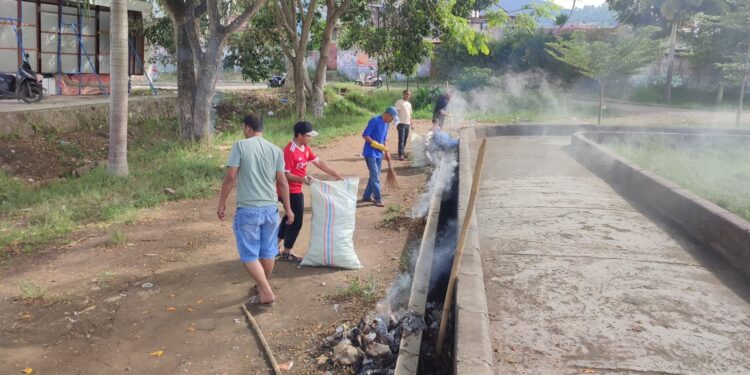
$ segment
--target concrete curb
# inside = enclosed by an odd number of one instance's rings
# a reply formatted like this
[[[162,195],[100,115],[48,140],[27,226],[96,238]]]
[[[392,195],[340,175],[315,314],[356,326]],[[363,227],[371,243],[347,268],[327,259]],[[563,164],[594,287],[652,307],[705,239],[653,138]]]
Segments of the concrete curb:
[[[563,136],[572,135],[578,132],[629,132],[660,133],[665,132],[685,134],[736,135],[750,135],[750,129],[724,128],[682,128],[676,127],[672,128],[645,126],[608,126],[586,125],[567,125],[545,124],[529,124],[525,125],[504,125],[475,127],[475,135],[477,139],[501,136]]]
[[[430,285],[434,251],[443,196],[443,192],[439,189],[435,189],[430,201],[427,219],[415,266],[407,309],[421,316],[425,316],[427,297]],[[403,336],[401,340],[394,375],[407,375],[416,374],[418,370],[423,332]],[[444,161],[437,171],[441,176],[449,172]]]
[[[494,360],[481,258],[476,213],[470,219],[470,225],[456,285],[454,353],[454,373],[476,375],[493,374],[493,366]],[[459,205],[458,210],[459,226],[463,225],[462,221],[466,212],[471,186],[474,163],[472,147],[477,138],[477,129],[469,128],[461,131],[460,135],[459,174]]]
[[[638,191],[630,197],[655,208],[700,242],[715,251],[728,262],[746,275],[750,277],[750,222],[688,191],[672,182],[639,167],[597,142],[607,137],[622,137],[621,133],[612,132],[574,133],[571,143],[571,150],[579,161],[604,179],[625,190]],[[658,133],[657,136],[686,138],[685,134]],[[749,139],[732,139],[744,143],[750,143]],[[696,135],[688,135],[688,139],[696,138]]]

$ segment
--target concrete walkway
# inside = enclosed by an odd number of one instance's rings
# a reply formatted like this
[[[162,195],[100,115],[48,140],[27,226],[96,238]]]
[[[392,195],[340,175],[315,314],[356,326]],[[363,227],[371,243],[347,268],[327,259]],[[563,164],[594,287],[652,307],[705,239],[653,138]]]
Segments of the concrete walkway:
[[[708,251],[700,248],[687,237],[642,208],[633,206],[603,181],[583,167],[563,150],[570,137],[498,137],[488,139],[488,151],[477,209],[483,266],[495,358],[495,374],[750,374],[750,288],[748,281]]]

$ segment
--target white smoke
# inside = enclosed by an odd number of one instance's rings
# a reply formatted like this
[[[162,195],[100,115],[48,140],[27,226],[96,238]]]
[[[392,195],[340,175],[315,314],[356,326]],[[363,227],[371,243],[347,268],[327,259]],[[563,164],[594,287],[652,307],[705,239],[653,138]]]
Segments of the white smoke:
[[[456,130],[462,122],[499,114],[507,114],[529,112],[563,114],[568,113],[569,104],[566,99],[567,95],[561,95],[564,91],[558,82],[551,80],[547,73],[540,70],[536,70],[520,73],[508,73],[493,78],[489,84],[467,92],[455,90],[450,90],[451,97],[448,109],[451,115],[444,128],[447,131]]]
[[[436,191],[443,193],[449,191],[454,180],[458,162],[457,152],[453,151],[440,151],[438,152],[431,152],[431,156],[435,162],[436,167],[433,171],[430,179],[427,184],[427,190],[423,192],[415,204],[412,208],[411,213],[411,218],[421,218],[425,217],[429,209],[430,199]],[[445,173],[440,173],[441,168],[446,168]]]

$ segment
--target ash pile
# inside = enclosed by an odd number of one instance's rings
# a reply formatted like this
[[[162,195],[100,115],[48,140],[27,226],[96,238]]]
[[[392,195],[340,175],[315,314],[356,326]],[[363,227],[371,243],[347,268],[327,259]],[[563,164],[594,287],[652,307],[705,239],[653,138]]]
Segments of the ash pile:
[[[390,375],[394,374],[400,344],[402,337],[423,332],[427,327],[424,317],[415,313],[402,308],[391,312],[389,303],[379,303],[375,310],[362,319],[356,327],[350,328],[345,325],[337,327],[335,333],[324,340],[323,347],[326,353],[318,357],[318,364],[323,365],[331,362],[337,367],[347,367],[359,375]]]

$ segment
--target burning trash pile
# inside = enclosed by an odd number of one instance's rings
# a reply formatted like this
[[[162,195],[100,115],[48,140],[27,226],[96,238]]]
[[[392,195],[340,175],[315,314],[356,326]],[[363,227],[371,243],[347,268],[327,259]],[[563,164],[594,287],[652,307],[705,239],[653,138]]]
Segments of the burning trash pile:
[[[377,304],[376,311],[370,313],[360,321],[356,327],[350,328],[345,325],[341,325],[337,327],[334,334],[324,339],[322,347],[324,354],[318,357],[318,365],[332,364],[338,368],[348,368],[358,375],[393,375],[395,370],[401,341],[403,337],[416,334],[423,333],[423,341],[426,337],[429,342],[422,342],[420,363],[421,373],[435,374],[450,373],[450,366],[440,366],[443,362],[438,360],[435,354],[435,342],[438,334],[441,312],[440,306],[432,303],[427,303],[427,315],[424,317],[414,312],[401,308],[395,311],[390,311],[390,305],[386,302]]]
[[[323,348],[329,355],[324,354],[318,357],[318,363],[322,365],[331,361],[336,366],[342,366],[349,367],[358,374],[363,375],[393,374],[402,337],[422,332],[427,326],[423,317],[415,313],[402,308],[395,311],[390,311],[390,304],[386,302],[380,302],[377,306],[375,311],[370,313],[360,321],[356,327],[350,328],[345,325],[337,327],[335,333],[324,340]]]

